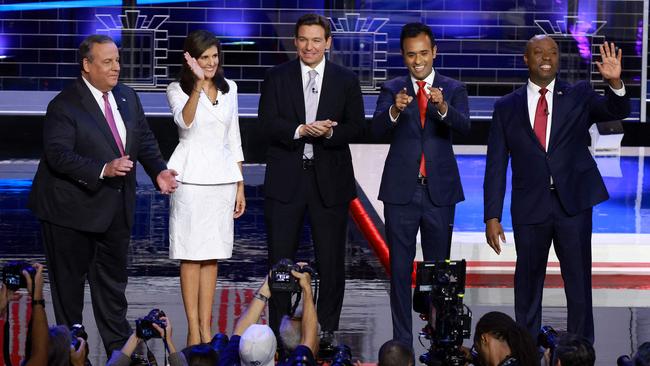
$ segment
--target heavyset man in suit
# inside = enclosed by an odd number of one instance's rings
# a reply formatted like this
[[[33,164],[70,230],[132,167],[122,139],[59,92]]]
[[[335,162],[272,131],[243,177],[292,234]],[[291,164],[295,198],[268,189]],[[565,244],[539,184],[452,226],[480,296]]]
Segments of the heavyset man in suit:
[[[320,278],[320,291],[317,308],[323,339],[330,342],[338,326],[345,286],[345,245],[349,202],[356,196],[355,180],[348,143],[362,132],[364,124],[363,100],[357,76],[349,70],[325,59],[325,53],[332,41],[329,19],[316,14],[307,14],[299,18],[295,26],[295,43],[298,58],[279,65],[268,71],[262,86],[259,108],[259,118],[270,140],[265,177],[265,220],[267,229],[269,252],[269,265],[273,265],[283,258],[294,258],[299,242],[304,217],[307,212],[311,226],[317,270]],[[270,323],[277,335],[280,318],[288,312],[289,297],[274,294],[270,302]]]
[[[139,99],[134,90],[118,82],[120,68],[118,48],[110,37],[101,35],[90,35],[79,46],[81,77],[68,86],[49,103],[43,128],[44,152],[34,178],[28,205],[41,222],[43,241],[49,272],[54,311],[58,324],[71,325],[82,321],[86,277],[90,286],[94,316],[107,353],[120,348],[132,332],[126,319],[127,305],[125,290],[127,283],[127,253],[134,215],[136,179],[135,161],[139,161],[161,193],[171,193],[176,189],[175,172],[167,169],[153,134],[149,128]]]
[[[588,149],[588,129],[593,122],[625,119],[630,113],[629,100],[621,79],[621,50],[617,54],[613,43],[600,46],[601,62],[597,63],[598,70],[609,86],[605,88],[605,97],[597,94],[587,82],[579,82],[573,85],[556,78],[559,64],[559,52],[557,44],[552,38],[543,35],[530,38],[523,58],[529,69],[529,79],[527,84],[498,100],[495,105],[488,143],[484,188],[486,235],[487,242],[498,255],[501,251],[500,240],[505,242],[501,219],[506,183],[506,173],[509,158],[512,166],[512,195],[511,212],[517,257],[515,275],[515,319],[535,337],[541,327],[542,295],[548,255],[552,241],[559,260],[567,298],[568,318],[567,331],[584,336],[590,343],[594,341],[591,280],[591,253],[592,207],[608,198],[608,194],[596,164]]]
[[[412,346],[413,341],[411,307],[411,276],[416,250],[416,236],[419,228],[421,235],[422,252],[425,261],[449,259],[455,207],[464,197],[457,165],[452,147],[452,131],[465,134],[470,130],[468,99],[465,85],[434,71],[433,64],[437,50],[434,37],[429,27],[421,23],[409,23],[403,27],[400,38],[401,52],[409,74],[386,82],[381,89],[372,123],[372,131],[375,138],[390,137],[390,147],[383,172],[378,199],[383,200],[386,232],[390,254],[391,276],[391,291],[390,298],[393,323],[393,338]]]

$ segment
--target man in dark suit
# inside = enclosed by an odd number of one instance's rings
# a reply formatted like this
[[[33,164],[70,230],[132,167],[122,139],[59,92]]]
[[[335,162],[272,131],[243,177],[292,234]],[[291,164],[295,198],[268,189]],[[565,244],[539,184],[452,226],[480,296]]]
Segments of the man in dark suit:
[[[390,137],[390,148],[385,164],[378,198],[383,201],[386,233],[390,254],[391,276],[391,292],[390,296],[393,325],[393,338],[412,346],[411,287],[411,276],[416,250],[416,234],[420,230],[423,256],[425,261],[449,259],[455,204],[465,199],[452,146],[452,130],[465,135],[470,128],[467,92],[463,84],[434,71],[433,64],[437,50],[434,37],[429,27],[421,23],[410,23],[403,26],[400,39],[402,57],[410,74],[384,82],[377,104],[372,123],[372,134],[378,138]]]
[[[345,279],[345,246],[349,203],[356,196],[355,181],[348,143],[362,132],[364,124],[363,100],[357,75],[345,68],[326,60],[324,54],[332,42],[329,20],[317,14],[306,14],[296,22],[294,43],[297,49],[298,58],[275,67],[268,71],[263,84],[259,107],[259,118],[270,140],[267,156],[265,183],[265,220],[267,228],[269,251],[269,265],[273,265],[283,258],[293,259],[297,250],[304,217],[308,212],[312,232],[317,270],[320,278],[320,290],[317,307],[318,316],[325,340],[331,340],[338,326],[344,293]],[[287,313],[289,297],[274,294],[270,303],[270,323],[276,334],[281,316]]]
[[[506,186],[506,174],[509,158],[512,166],[512,199],[511,210],[517,259],[515,274],[515,319],[536,337],[541,325],[542,295],[548,255],[552,241],[559,260],[567,298],[568,318],[568,332],[581,335],[593,343],[594,337],[591,283],[591,253],[592,207],[609,197],[596,164],[588,149],[588,128],[594,122],[625,119],[631,110],[621,78],[621,50],[616,54],[614,44],[605,44],[599,48],[603,60],[597,66],[603,78],[609,83],[604,96],[598,95],[586,81],[571,85],[556,78],[559,62],[559,51],[556,43],[552,38],[543,35],[533,37],[527,44],[524,60],[529,69],[529,79],[527,84],[498,100],[495,105],[488,143],[484,188],[486,235],[487,242],[498,255],[501,251],[500,240],[505,242],[504,232],[500,223]]]
[[[118,48],[110,37],[100,35],[93,35],[86,38],[79,47],[81,77],[67,87],[49,103],[43,128],[44,153],[34,178],[28,206],[41,221],[43,242],[48,266],[53,303],[57,324],[69,325],[82,322],[83,301],[86,278],[89,282],[95,319],[107,353],[120,348],[130,335],[131,329],[126,319],[127,252],[134,216],[136,177],[134,162],[139,161],[162,193],[172,193],[176,187],[175,172],[167,169],[159,151],[157,143],[147,124],[139,98],[130,87],[117,83],[120,69]]]

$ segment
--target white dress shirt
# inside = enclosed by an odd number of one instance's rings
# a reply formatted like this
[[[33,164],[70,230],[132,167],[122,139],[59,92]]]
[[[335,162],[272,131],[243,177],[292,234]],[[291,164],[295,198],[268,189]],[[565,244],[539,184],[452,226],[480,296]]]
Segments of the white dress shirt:
[[[117,107],[117,103],[113,95],[112,91],[108,91],[109,102],[117,130],[124,149],[126,149],[126,130],[124,122],[119,111]],[[87,80],[82,75],[82,79],[89,89],[99,106],[104,116],[106,115],[105,106],[103,95],[104,93],[96,88]],[[99,178],[102,179],[104,178],[104,171],[106,167],[105,163],[100,174]]]
[[[117,107],[117,103],[113,95],[112,90],[108,92],[109,101],[116,126],[120,138],[124,147],[126,147],[126,130],[124,122],[119,111]],[[99,90],[92,85],[91,83],[82,76],[82,80],[85,82],[99,106],[104,116],[106,115],[105,106],[103,95],[104,93]]]
[[[167,89],[167,97],[179,134],[179,142],[168,163],[168,167],[178,172],[177,180],[184,183],[209,185],[231,183],[244,180],[237,162],[244,161],[239,127],[237,87],[234,81],[227,80],[230,89],[227,95],[218,90],[217,100],[219,104],[213,105],[206,94],[201,91],[194,119],[188,127],[183,119],[182,111],[189,97],[181,88],[179,82],[172,82]]]
[[[530,126],[534,129],[534,122],[537,105],[540,95],[539,91],[541,87],[535,84],[529,79],[527,85],[527,101]],[[546,137],[545,145],[548,152],[548,149],[552,124],[553,110],[553,99],[554,87],[556,79],[553,79],[546,88],[548,90],[545,96],[548,106]],[[615,94],[619,96],[625,96],[625,87],[624,86],[620,89],[615,89],[610,87]]]
[[[316,91],[318,94],[318,100],[320,100],[321,93],[322,87],[322,83],[325,65],[325,56],[317,66],[313,68],[317,73],[315,80],[316,86]],[[299,60],[301,69],[301,73],[302,83],[303,92],[310,92],[305,90],[309,82],[309,72],[312,68],[304,63],[302,60]],[[296,129],[294,135],[294,139],[299,139],[300,137],[299,130],[301,126],[300,124]],[[304,121],[308,124],[315,122],[316,121]],[[331,138],[331,134],[330,136],[326,138]]]

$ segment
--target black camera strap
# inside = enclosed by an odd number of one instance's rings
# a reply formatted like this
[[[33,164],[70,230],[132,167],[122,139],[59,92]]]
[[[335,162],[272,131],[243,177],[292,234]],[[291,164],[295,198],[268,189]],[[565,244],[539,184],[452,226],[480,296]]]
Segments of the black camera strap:
[[[166,327],[162,329],[164,333],[162,339],[165,350],[164,357],[164,365],[167,365],[167,358],[170,353],[170,351],[167,340],[166,339],[167,332]]]

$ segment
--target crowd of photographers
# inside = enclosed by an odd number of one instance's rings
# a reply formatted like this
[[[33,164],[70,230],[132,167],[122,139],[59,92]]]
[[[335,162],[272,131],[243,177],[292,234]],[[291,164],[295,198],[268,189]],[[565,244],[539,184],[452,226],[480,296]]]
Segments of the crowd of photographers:
[[[120,351],[114,351],[107,362],[106,366],[157,365],[156,359],[148,352],[140,353],[144,342],[152,338],[160,338],[165,346],[165,359],[163,365],[258,366],[316,366],[319,353],[319,327],[315,305],[315,296],[312,284],[314,272],[304,263],[281,262],[266,277],[236,324],[232,336],[217,333],[210,344],[195,345],[178,352],[172,340],[172,323],[162,310],[154,309],[146,316],[136,320],[136,329]],[[558,333],[550,327],[543,327],[535,343],[529,333],[506,314],[499,312],[489,312],[481,317],[475,326],[472,349],[456,344],[452,352],[442,346],[443,353],[435,353],[435,343],[426,355],[420,356],[420,362],[429,365],[534,366],[594,366],[596,357],[592,345],[581,337],[568,333]],[[5,328],[9,323],[9,303],[18,289],[25,287],[31,299],[32,308],[25,348],[25,359],[20,365],[89,366],[87,335],[82,325],[48,327],[43,294],[43,266],[39,264],[29,265],[11,263],[5,266],[3,273],[4,282],[0,289],[0,313],[5,319]],[[269,326],[258,323],[269,299],[276,291],[286,291],[297,295],[294,305],[282,322],[278,340]],[[412,347],[391,339],[381,346],[378,356],[378,366],[411,366],[416,363]],[[645,342],[633,356],[621,356],[617,362],[619,366],[650,366],[650,342]],[[344,344],[329,351],[328,359],[331,366],[361,365],[359,361],[353,364],[351,349]],[[4,336],[4,365],[11,366],[8,354],[8,337]]]

